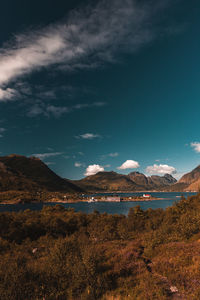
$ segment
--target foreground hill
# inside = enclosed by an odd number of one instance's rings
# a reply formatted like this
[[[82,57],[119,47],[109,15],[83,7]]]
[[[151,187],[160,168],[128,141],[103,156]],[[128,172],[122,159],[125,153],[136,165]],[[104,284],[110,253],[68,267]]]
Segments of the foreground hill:
[[[71,193],[78,192],[82,192],[81,188],[70,182],[62,178],[57,175],[44,164],[40,159],[33,157],[28,158],[24,156],[18,155],[13,154],[8,156],[0,157],[0,191],[7,191],[11,190],[28,191],[40,190],[53,191],[67,192]]]
[[[130,209],[128,216],[118,215],[101,214],[96,211],[88,215],[84,213],[65,208],[59,205],[53,206],[46,206],[40,211],[32,211],[0,213],[0,300],[42,299],[51,300],[58,299],[62,300],[66,299],[73,300],[81,299],[86,300],[109,300],[113,299],[122,300],[176,300],[196,300],[200,299],[200,194],[187,199],[183,198],[172,206],[165,210],[159,209],[154,210],[150,209],[144,211],[138,206]]]
[[[148,177],[141,173],[137,172],[133,172],[127,175],[119,174],[115,172],[100,172],[96,174],[89,176],[77,181],[73,181],[75,184],[88,191],[131,191],[154,190],[159,190],[172,184],[176,183],[176,179],[171,176],[172,175],[166,174],[163,176],[152,176]]]

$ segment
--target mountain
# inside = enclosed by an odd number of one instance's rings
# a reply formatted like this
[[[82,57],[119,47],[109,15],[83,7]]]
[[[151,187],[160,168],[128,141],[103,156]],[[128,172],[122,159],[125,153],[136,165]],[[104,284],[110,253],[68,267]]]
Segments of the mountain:
[[[71,182],[62,178],[57,175],[51,170],[39,159],[35,157],[27,157],[19,155],[13,154],[8,156],[0,157],[0,191],[16,190],[25,191],[41,190],[52,191],[56,192],[56,191],[73,193],[78,192],[82,192],[82,189]]]
[[[200,165],[198,166],[190,172],[182,176],[178,183],[182,183],[186,185],[185,189],[189,191],[194,191],[192,190],[198,191],[200,188]]]
[[[194,191],[199,191],[200,189],[200,165],[198,166],[190,172],[182,176],[177,183],[171,185],[165,188],[164,190],[169,192],[173,192]]]
[[[190,172],[182,176],[180,180],[179,179],[179,183],[183,183],[190,184],[194,183],[194,182],[199,180],[200,178],[200,165],[198,166]]]
[[[175,183],[176,179],[171,176],[172,175],[166,174],[163,176],[156,176],[156,175],[148,177],[141,173],[137,172],[133,172],[127,175],[119,174],[115,172],[100,172],[96,174],[89,176],[77,181],[72,181],[77,185],[86,190],[91,192],[94,191],[131,191],[154,190],[159,190],[164,188]]]
[[[88,191],[105,191],[130,190],[136,190],[137,186],[128,176],[119,174],[115,172],[111,171],[112,172],[98,172],[97,174],[86,177],[81,180],[75,181],[73,181],[75,184]]]
[[[177,180],[169,174],[165,174],[164,176],[160,176],[154,175],[148,177],[141,173],[137,172],[131,172],[128,176],[132,181],[138,185],[143,187],[148,190],[157,189],[163,188],[163,187],[171,185],[177,182]]]

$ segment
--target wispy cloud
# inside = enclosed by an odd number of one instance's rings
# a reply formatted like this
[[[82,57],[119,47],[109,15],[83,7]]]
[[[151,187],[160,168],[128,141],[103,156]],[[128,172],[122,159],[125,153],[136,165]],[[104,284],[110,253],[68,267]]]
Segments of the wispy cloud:
[[[114,158],[119,156],[119,153],[118,152],[115,152],[106,154],[100,156],[100,159],[104,160],[104,159],[112,157],[110,158]]]
[[[5,128],[1,127],[0,130],[0,137],[1,139],[4,135],[2,134],[7,130]]]
[[[52,116],[57,117],[59,117],[64,114],[69,113],[74,111],[83,109],[88,108],[97,107],[101,107],[107,104],[104,102],[95,102],[90,104],[86,103],[81,104],[77,104],[73,106],[57,106],[45,103],[40,101],[41,102],[39,102],[35,104],[30,108],[29,109],[27,113],[27,116],[31,117],[35,117],[41,115],[48,117]]]
[[[85,167],[85,164],[84,163],[76,162],[75,162],[74,166],[78,168],[83,167]]]
[[[146,172],[150,174],[161,174],[163,175],[168,173],[169,174],[175,174],[177,173],[176,169],[172,166],[160,164],[161,165],[154,164],[153,166],[149,166],[146,168]]]
[[[42,153],[34,154],[32,155],[40,159],[45,159],[51,157],[59,156],[63,154],[63,152],[53,152],[49,153],[50,152],[46,153]]]
[[[114,158],[120,155],[119,154],[118,152],[113,152],[111,153],[100,155],[100,159],[103,160],[107,158],[111,158],[109,157]]]
[[[5,101],[10,99],[16,92],[7,85],[24,75],[52,66],[56,66],[60,69],[76,70],[84,68],[97,67],[106,61],[110,62],[114,62],[116,52],[127,51],[135,52],[141,47],[155,39],[160,33],[160,26],[156,22],[156,17],[163,8],[159,1],[155,0],[148,5],[134,0],[101,0],[94,4],[72,12],[67,17],[65,22],[57,23],[43,28],[22,33],[17,35],[3,46],[0,50],[0,99]],[[168,0],[164,0],[165,4],[171,2]]]
[[[115,157],[119,156],[119,153],[116,152],[108,154],[109,157]]]
[[[57,163],[53,162],[45,162],[45,164],[49,166],[50,165],[55,165]]]
[[[110,168],[112,166],[109,164],[102,166],[105,168]]]
[[[97,134],[89,133],[84,133],[86,134],[82,134],[78,136],[74,136],[78,139],[82,139],[91,140],[97,138],[101,138],[101,135]]]
[[[200,153],[200,142],[193,142],[190,144],[192,148],[193,148],[195,152]]]
[[[81,156],[84,156],[84,153],[80,151],[80,152],[77,153]]]
[[[15,99],[19,96],[19,94],[17,90],[11,88],[7,88],[3,89],[0,86],[0,100],[3,101],[7,101]]]

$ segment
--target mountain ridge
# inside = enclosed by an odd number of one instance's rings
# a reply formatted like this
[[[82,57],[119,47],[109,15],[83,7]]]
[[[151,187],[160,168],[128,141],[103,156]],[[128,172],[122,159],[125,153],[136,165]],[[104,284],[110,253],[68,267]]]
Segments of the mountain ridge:
[[[70,181],[62,178],[55,173],[43,162],[39,158],[33,157],[28,157],[20,155],[14,154],[9,155],[0,157],[0,191],[16,190],[27,191],[41,190],[52,191],[60,191],[72,193],[77,192],[82,192],[82,189]]]
[[[101,172],[96,173],[98,174],[88,176],[80,180],[71,181],[82,188],[86,190],[95,191],[136,191],[151,190],[160,189],[175,183],[177,182],[175,178],[173,178],[170,174],[166,174],[163,176],[151,175],[153,176],[146,176],[142,173],[138,172],[132,172],[127,175],[121,174],[111,171],[105,171]]]
[[[108,171],[98,172],[97,174],[89,176],[79,180],[73,180],[62,178],[54,172],[42,161],[38,158],[33,156],[29,157],[15,154],[0,157],[0,192],[13,191],[24,191],[33,192],[42,190],[50,192],[73,193],[107,192],[126,191],[132,192],[141,191],[162,191],[171,192],[194,191],[198,191],[200,187],[200,165],[191,171],[181,177],[178,182],[172,175],[168,174],[161,176],[156,175],[148,176],[139,172],[131,172],[127,175],[122,174],[112,171]]]

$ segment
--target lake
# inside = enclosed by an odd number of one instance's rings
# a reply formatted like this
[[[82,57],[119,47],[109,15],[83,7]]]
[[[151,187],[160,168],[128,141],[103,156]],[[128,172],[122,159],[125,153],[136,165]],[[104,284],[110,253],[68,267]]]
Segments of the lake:
[[[179,201],[181,196],[187,197],[192,195],[196,195],[198,193],[188,193],[184,192],[180,193],[172,192],[174,193],[156,192],[151,192],[152,197],[162,198],[162,200],[145,201],[129,202],[97,202],[89,203],[85,202],[73,203],[41,203],[19,204],[10,204],[6,205],[0,204],[0,212],[5,212],[9,211],[12,212],[23,211],[27,209],[34,210],[40,210],[46,205],[53,206],[57,204],[61,204],[66,208],[73,208],[77,211],[80,211],[86,213],[92,213],[95,209],[101,213],[105,212],[109,214],[122,214],[127,215],[130,208],[139,205],[144,210],[150,208],[155,209],[160,208],[164,209],[168,207],[173,205],[174,202]],[[118,193],[119,196],[123,196],[127,197],[132,196],[139,196],[143,195],[143,192],[139,193]],[[99,196],[104,195],[112,195],[108,193],[104,194],[98,194]]]

